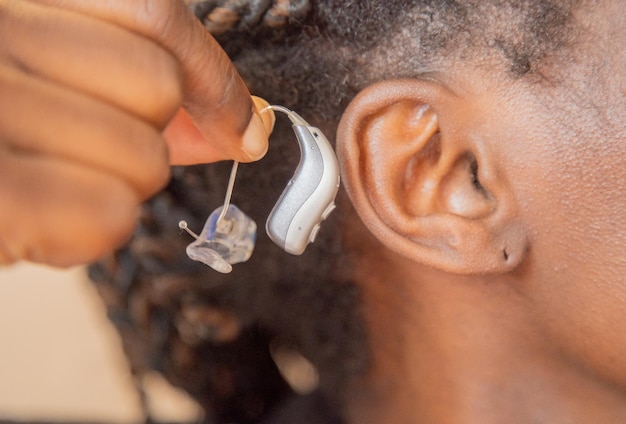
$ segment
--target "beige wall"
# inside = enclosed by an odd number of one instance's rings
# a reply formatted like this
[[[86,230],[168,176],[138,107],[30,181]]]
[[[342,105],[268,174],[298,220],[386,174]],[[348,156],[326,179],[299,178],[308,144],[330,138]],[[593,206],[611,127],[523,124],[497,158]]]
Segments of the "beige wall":
[[[0,269],[0,419],[93,420],[120,423],[141,422],[142,416],[118,340],[117,336],[107,321],[102,306],[82,270],[78,268],[64,271],[25,264]],[[156,375],[147,384],[155,417],[165,420],[191,420],[199,415],[196,406],[182,394],[168,386]]]

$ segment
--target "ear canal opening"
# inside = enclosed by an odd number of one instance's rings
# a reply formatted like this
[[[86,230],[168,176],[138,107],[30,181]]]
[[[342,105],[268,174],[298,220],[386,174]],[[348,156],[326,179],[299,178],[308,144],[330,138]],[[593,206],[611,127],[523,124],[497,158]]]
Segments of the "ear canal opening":
[[[479,165],[475,155],[471,152],[467,151],[459,155],[445,172],[445,176],[441,179],[441,186],[438,200],[439,210],[470,218],[476,218],[483,217],[493,210],[493,199],[489,192],[481,183],[479,177]]]
[[[466,152],[466,160],[469,164],[469,169],[471,176],[471,180],[474,187],[478,192],[482,193],[485,197],[489,198],[490,197],[489,193],[486,188],[482,184],[478,175],[479,167],[478,162],[474,154],[470,152]]]

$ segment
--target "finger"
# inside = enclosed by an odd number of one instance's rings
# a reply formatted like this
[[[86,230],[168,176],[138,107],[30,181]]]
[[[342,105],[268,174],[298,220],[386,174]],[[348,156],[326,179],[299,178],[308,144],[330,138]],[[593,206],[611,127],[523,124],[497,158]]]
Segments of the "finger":
[[[207,145],[206,141],[185,109],[181,109],[170,122],[166,128],[163,134],[169,147],[170,157],[170,162],[174,164],[183,165],[205,162],[210,162],[228,159],[222,152]],[[256,96],[252,96],[255,109],[261,116],[264,126],[265,133],[271,134],[275,123],[275,115],[273,111],[269,109],[264,109],[269,105],[267,101]],[[259,112],[265,110],[264,114]]]
[[[2,48],[9,59],[28,72],[103,100],[134,114],[162,129],[180,106],[182,99],[182,75],[177,62],[173,56],[157,44],[115,25],[81,14],[28,2],[23,2],[20,8],[8,8],[0,26],[0,39],[10,39],[11,43],[4,43]]]
[[[185,79],[185,106],[200,133],[227,157],[245,162],[261,158],[267,150],[268,137],[260,116],[255,113],[248,90],[227,56],[218,44],[181,0],[117,0],[99,1],[69,0],[36,0],[43,3],[59,6],[95,16],[134,31],[157,41],[167,49],[180,61]]]
[[[164,130],[163,135],[169,147],[170,163],[177,165],[188,165],[206,162],[214,162],[229,159],[226,155],[208,143],[193,122],[187,111],[181,108]]]
[[[90,262],[119,246],[128,238],[135,224],[139,202],[133,190],[120,180],[108,174],[70,162],[38,156],[16,154],[5,150],[0,150],[0,198],[4,200],[0,213],[0,255],[5,263],[26,260],[58,266],[69,266]]]
[[[128,182],[142,199],[150,196],[165,184],[169,176],[169,170],[167,146],[160,133],[150,125],[105,103],[101,103],[89,97],[22,74],[16,70],[0,64],[0,120],[0,141],[11,145],[13,149],[27,151],[35,154],[56,156],[109,172]]]

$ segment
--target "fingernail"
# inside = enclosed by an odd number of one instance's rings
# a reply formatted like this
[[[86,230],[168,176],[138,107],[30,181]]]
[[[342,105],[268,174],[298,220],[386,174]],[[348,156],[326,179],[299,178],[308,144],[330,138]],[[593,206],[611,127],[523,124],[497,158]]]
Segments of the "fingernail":
[[[273,128],[275,121],[275,115],[272,110],[268,110],[262,113],[259,112],[270,105],[266,100],[255,96],[251,96],[254,104],[254,112],[248,127],[245,132],[243,138],[243,150],[253,161],[261,159],[266,153],[268,149],[268,140]]]
[[[265,126],[258,114],[254,113],[246,130],[243,136],[243,142],[242,146],[243,150],[248,156],[253,161],[261,159],[264,156],[268,149],[268,135],[265,129]]]

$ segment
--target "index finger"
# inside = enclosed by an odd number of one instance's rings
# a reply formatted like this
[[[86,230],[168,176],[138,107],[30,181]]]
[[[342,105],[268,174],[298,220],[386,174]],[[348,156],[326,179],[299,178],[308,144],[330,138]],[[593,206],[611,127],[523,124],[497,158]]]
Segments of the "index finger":
[[[254,107],[247,88],[224,51],[181,0],[108,0],[104,1],[64,0],[35,0],[39,2],[72,10],[105,20],[133,32],[154,40],[176,57],[181,65],[185,81],[185,96],[183,105],[202,137],[207,140],[207,160],[215,159],[215,149],[226,158],[247,162],[261,158],[266,153],[268,134],[258,113]],[[205,159],[195,140],[193,157],[186,157],[184,149],[187,140],[182,139],[170,144],[172,156],[177,163],[201,162]]]

